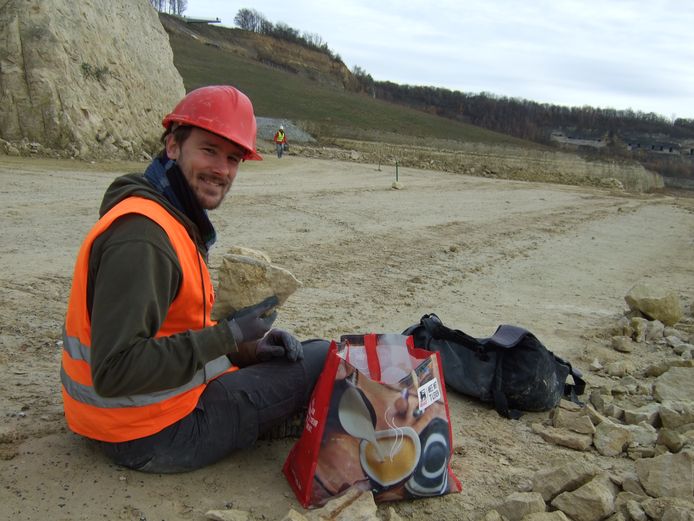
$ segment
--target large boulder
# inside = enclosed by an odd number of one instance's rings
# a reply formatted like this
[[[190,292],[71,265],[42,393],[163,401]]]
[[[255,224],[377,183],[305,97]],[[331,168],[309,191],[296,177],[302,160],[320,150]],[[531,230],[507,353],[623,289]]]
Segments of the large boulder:
[[[679,322],[683,315],[683,310],[679,298],[675,293],[667,291],[661,288],[657,288],[645,283],[638,283],[631,288],[625,297],[625,300],[631,311],[636,311],[652,320],[658,320],[666,325],[671,326]]]
[[[667,371],[655,380],[653,395],[658,402],[665,402],[669,401],[676,402],[691,402],[694,395],[694,368],[686,367],[672,367]]]
[[[505,519],[509,521],[520,521],[527,515],[545,512],[546,506],[542,495],[537,492],[515,492],[508,496],[497,508],[498,513]]]
[[[688,451],[675,454],[666,454],[653,458],[643,459],[636,461],[636,472],[643,487],[650,496],[657,497],[675,497],[691,499],[694,492],[694,453]]]
[[[161,120],[185,94],[183,82],[173,63],[173,54],[166,34],[151,3],[140,0],[6,0],[0,10],[0,137],[8,142],[37,144],[67,156],[91,157],[138,158],[145,152],[153,152],[162,130]]]
[[[555,467],[545,468],[535,473],[532,478],[533,486],[533,492],[539,493],[545,501],[550,501],[559,494],[566,491],[572,491],[585,484],[597,475],[599,471],[598,467],[580,460],[576,460],[563,466]]]
[[[615,511],[615,498],[617,494],[617,488],[611,481],[607,475],[603,473],[574,491],[562,493],[552,500],[551,505],[565,513],[569,518],[575,521],[600,521]]]

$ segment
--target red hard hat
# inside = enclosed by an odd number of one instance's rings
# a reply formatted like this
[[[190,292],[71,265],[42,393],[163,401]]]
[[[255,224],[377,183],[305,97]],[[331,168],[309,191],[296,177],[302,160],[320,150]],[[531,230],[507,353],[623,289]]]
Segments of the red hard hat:
[[[169,129],[172,124],[189,125],[204,129],[235,143],[245,149],[246,153],[243,159],[252,160],[262,160],[256,149],[256,122],[251,101],[247,96],[234,87],[222,85],[200,87],[187,94],[177,105],[170,114],[164,117],[162,123],[165,128]]]

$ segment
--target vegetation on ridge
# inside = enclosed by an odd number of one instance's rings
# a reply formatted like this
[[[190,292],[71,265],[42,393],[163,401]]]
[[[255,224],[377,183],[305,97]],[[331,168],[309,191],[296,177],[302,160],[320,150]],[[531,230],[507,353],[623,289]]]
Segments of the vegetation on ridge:
[[[326,54],[336,61],[342,62],[340,56],[334,53],[320,35],[306,32],[300,33],[300,31],[284,23],[280,22],[274,24],[267,19],[263,14],[254,9],[243,8],[239,10],[234,19],[235,24],[241,29],[254,32],[301,45],[313,50]]]
[[[259,115],[287,118],[299,122],[318,139],[337,138],[384,140],[441,146],[433,141],[517,144],[533,148],[551,144],[550,134],[561,129],[568,135],[602,140],[601,148],[575,145],[574,149],[584,156],[614,160],[638,161],[649,169],[673,177],[694,177],[694,156],[690,153],[694,135],[694,121],[685,119],[670,121],[658,114],[588,107],[568,107],[539,103],[523,99],[502,97],[487,93],[469,94],[437,87],[400,85],[390,82],[375,82],[367,72],[357,66],[351,72],[317,35],[300,36],[298,31],[283,24],[273,25],[255,10],[241,9],[236,23],[248,29],[233,29],[200,24],[186,24],[178,19],[179,27],[166,15],[159,15],[170,36],[176,65],[188,89],[211,83],[232,83],[251,95]],[[659,145],[675,152],[668,155],[650,151],[650,147],[632,151],[627,145],[631,140]]]
[[[289,119],[300,123],[318,139],[345,138],[375,140],[383,136],[407,136],[414,139],[445,140],[494,144],[515,144],[534,147],[538,146],[513,137],[395,104],[375,99],[363,93],[352,92],[320,75],[330,75],[330,58],[326,56],[326,63],[316,65],[316,72],[303,70],[289,75],[286,68],[270,63],[259,63],[258,56],[283,54],[286,59],[302,59],[303,54],[312,52],[299,46],[247,31],[210,26],[194,26],[196,37],[191,37],[191,28],[174,17],[160,14],[163,24],[168,33],[174,56],[174,63],[182,77],[187,90],[210,84],[232,84],[248,94],[253,101],[257,115]]]

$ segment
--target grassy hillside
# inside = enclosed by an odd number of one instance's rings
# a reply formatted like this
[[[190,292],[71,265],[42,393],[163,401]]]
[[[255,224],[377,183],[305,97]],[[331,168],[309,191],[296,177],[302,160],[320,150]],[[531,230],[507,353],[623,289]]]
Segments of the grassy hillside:
[[[374,99],[362,94],[352,93],[304,76],[259,63],[240,52],[231,52],[225,41],[211,42],[209,32],[202,38],[191,37],[190,33],[167,28],[174,55],[174,62],[181,75],[188,90],[211,84],[234,84],[252,98],[258,116],[285,118],[302,124],[319,139],[342,137],[361,139],[393,139],[397,141],[407,138],[522,145],[537,148],[537,145],[502,134]],[[217,31],[235,31],[216,27]]]

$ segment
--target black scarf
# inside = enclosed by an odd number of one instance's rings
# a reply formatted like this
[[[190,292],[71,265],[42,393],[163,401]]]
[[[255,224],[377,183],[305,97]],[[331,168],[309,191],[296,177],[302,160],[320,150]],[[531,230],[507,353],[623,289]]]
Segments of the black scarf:
[[[165,197],[180,211],[186,215],[197,227],[208,250],[216,240],[216,233],[213,226],[208,217],[206,211],[201,206],[197,198],[190,187],[185,177],[176,162],[169,159],[165,153],[154,159],[145,172],[145,178]]]

